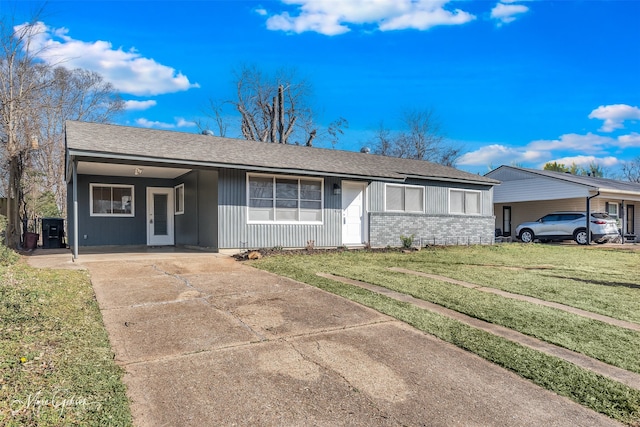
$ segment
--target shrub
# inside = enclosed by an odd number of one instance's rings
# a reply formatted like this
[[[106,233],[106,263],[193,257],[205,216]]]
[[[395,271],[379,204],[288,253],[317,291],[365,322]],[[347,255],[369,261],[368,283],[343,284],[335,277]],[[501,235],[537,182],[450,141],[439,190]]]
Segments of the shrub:
[[[413,233],[412,235],[408,236],[401,235],[400,238],[402,245],[402,247],[408,249],[412,247],[413,245],[414,237],[415,237]]]

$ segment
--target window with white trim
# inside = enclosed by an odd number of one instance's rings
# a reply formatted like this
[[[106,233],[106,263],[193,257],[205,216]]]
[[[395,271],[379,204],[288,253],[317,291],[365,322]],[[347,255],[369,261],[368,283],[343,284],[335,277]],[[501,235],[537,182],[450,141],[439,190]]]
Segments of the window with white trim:
[[[286,176],[280,176],[256,174],[247,174],[248,202],[248,221],[255,223],[272,223],[276,222],[293,223],[322,223],[323,217],[323,179]]]
[[[613,217],[617,219],[619,214],[618,211],[618,207],[619,207],[618,203],[614,203],[606,202],[605,205],[605,209],[608,214]]]
[[[90,216],[134,217],[134,185],[112,184],[97,184],[90,183]]]
[[[449,212],[452,214],[477,215],[481,214],[481,191],[466,190],[450,189],[449,196]]]
[[[185,214],[184,213],[184,184],[180,184],[174,187],[175,193],[175,198],[174,196],[175,204],[175,215]]]
[[[418,186],[387,184],[385,186],[385,211],[402,212],[411,212],[424,213],[424,187]]]

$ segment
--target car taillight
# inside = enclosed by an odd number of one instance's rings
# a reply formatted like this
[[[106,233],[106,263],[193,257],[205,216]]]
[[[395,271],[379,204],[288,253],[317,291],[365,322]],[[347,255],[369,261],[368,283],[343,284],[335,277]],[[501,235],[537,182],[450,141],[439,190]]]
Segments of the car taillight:
[[[592,220],[594,221],[590,221],[595,224],[602,225],[607,224],[607,222],[602,220]]]

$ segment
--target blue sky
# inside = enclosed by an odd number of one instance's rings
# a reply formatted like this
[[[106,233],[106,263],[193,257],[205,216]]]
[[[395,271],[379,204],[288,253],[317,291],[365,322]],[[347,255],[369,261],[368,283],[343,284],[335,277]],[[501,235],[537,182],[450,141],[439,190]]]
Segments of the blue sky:
[[[548,161],[584,165],[597,161],[611,177],[619,174],[622,163],[640,157],[640,1],[445,1],[402,0],[138,1],[81,1],[49,0],[40,19],[44,30],[38,42],[48,46],[44,60],[100,72],[127,100],[128,110],[117,120],[120,124],[193,132],[209,99],[231,99],[235,96],[232,70],[244,64],[255,64],[268,73],[282,67],[293,67],[313,85],[312,103],[320,127],[342,116],[350,123],[336,149],[355,150],[368,146],[381,121],[389,128],[396,128],[403,110],[432,108],[438,114],[449,142],[463,149],[456,167],[479,174],[504,163],[540,168]],[[0,0],[1,13],[26,17],[40,2]],[[227,136],[240,136],[239,129],[231,128]]]

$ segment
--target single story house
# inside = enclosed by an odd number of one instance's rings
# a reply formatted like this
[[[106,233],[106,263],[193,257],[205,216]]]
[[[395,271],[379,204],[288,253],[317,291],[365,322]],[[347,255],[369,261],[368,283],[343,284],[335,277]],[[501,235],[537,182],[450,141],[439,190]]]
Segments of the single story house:
[[[493,188],[499,181],[430,162],[303,146],[266,143],[188,133],[73,121],[67,121],[65,127],[69,215],[68,219],[69,241],[77,257],[78,247],[100,245],[178,245],[210,248],[214,250],[283,247],[328,247],[369,245],[373,247],[400,246],[402,234],[440,244],[491,243],[494,235]]]
[[[505,236],[511,236],[518,224],[527,221],[534,221],[548,213],[559,211],[606,212],[618,219],[618,224],[627,241],[636,239],[636,227],[640,219],[640,183],[627,182],[623,181],[551,171],[528,169],[503,165],[486,174],[487,177],[498,180],[502,183],[494,188],[494,208],[496,220],[495,226]]]

